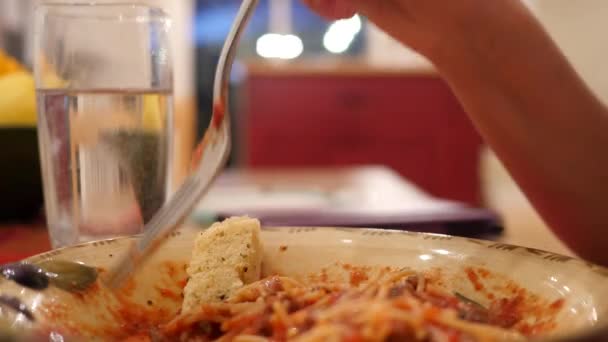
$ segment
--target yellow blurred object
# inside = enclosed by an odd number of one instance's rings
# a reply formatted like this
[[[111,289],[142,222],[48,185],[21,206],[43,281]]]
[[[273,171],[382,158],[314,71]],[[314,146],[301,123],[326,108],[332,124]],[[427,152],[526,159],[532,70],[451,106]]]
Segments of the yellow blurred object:
[[[38,60],[38,64],[40,69],[40,82],[43,88],[48,89],[53,89],[68,88],[69,82],[61,78],[58,74],[55,68],[52,64],[48,62],[44,56],[43,56]]]
[[[33,75],[14,59],[0,50],[0,127],[30,127],[37,125],[35,83]],[[143,120],[142,127],[145,131],[154,132],[163,129],[166,119],[166,105],[167,98],[158,94],[145,94],[143,98]],[[61,79],[47,64],[43,62],[43,82],[47,88],[61,88],[67,86],[67,82]],[[100,122],[95,121],[99,127],[103,127],[103,123],[110,124],[114,121],[105,114]],[[120,117],[120,113],[114,113]]]
[[[164,126],[164,121],[165,123],[167,113],[161,109],[166,109],[166,104],[161,103],[161,101],[166,101],[166,98],[156,94],[148,94],[143,97],[143,126],[145,131],[153,132],[161,130]]]
[[[35,84],[33,76],[22,66],[17,61],[0,51],[0,126],[5,127],[9,126],[11,127],[36,126],[37,122],[36,109],[36,105]]]
[[[5,53],[1,50],[0,51],[0,77],[19,71],[23,71],[24,69],[19,62]]]

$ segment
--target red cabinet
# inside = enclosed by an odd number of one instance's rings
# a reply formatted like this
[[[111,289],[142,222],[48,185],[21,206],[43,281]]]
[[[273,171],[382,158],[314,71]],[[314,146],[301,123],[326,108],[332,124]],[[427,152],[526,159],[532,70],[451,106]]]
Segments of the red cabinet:
[[[249,167],[306,167],[378,164],[389,166],[434,195],[466,202],[476,205],[480,204],[480,184],[478,167],[481,139],[472,126],[452,92],[442,79],[432,72],[396,72],[363,68],[337,68],[324,71],[314,67],[261,68],[250,68],[245,88],[245,117],[241,124],[243,137],[244,164]]]

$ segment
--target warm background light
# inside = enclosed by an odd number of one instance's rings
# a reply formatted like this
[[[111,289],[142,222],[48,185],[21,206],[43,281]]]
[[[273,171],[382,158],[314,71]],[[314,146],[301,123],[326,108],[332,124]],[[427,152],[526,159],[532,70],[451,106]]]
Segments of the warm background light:
[[[331,24],[323,38],[324,47],[329,51],[336,54],[342,53],[348,50],[357,34],[361,31],[362,25],[360,17],[356,15],[349,19],[339,20]]]
[[[289,59],[293,59],[299,57],[302,53],[304,49],[303,42],[298,36],[286,34],[286,35],[272,33],[268,33],[263,35],[257,40],[256,47],[257,54],[262,57],[266,58]]]

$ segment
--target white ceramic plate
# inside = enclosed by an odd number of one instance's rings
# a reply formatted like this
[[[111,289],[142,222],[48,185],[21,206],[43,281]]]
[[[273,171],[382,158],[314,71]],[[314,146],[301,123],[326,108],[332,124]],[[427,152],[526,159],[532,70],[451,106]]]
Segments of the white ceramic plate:
[[[318,271],[323,267],[336,262],[360,265],[409,267],[422,270],[439,267],[445,275],[449,287],[481,302],[488,301],[488,294],[494,292],[498,295],[507,288],[511,280],[548,303],[563,298],[564,305],[555,318],[556,328],[549,334],[550,339],[608,341],[608,335],[601,335],[608,326],[608,269],[575,259],[543,251],[485,241],[440,235],[367,229],[315,228],[274,228],[264,230],[262,236],[265,247],[264,273],[278,272],[290,276],[303,275]],[[102,291],[89,296],[75,295],[53,287],[42,291],[26,289],[11,281],[0,280],[0,295],[16,297],[35,315],[35,322],[30,322],[22,315],[0,308],[0,317],[13,326],[36,329],[53,321],[53,325],[86,334],[100,334],[100,327],[108,328],[114,324],[119,301]],[[180,306],[180,288],[178,283],[185,278],[184,265],[188,262],[196,229],[185,228],[175,233],[145,265],[132,284],[129,294],[134,306],[153,307],[158,310],[157,314],[172,316]],[[74,261],[106,269],[122,255],[134,237],[101,241],[53,251],[28,259],[33,262],[50,259]],[[465,268],[487,268],[494,274],[482,280],[485,293],[479,292],[463,272]]]

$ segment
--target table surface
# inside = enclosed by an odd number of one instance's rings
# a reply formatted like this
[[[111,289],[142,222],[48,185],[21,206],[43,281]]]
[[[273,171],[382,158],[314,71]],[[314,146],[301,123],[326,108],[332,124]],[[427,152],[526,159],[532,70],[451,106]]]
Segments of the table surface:
[[[44,222],[40,221],[20,224],[10,224],[0,225],[0,264],[17,261],[30,256],[50,250],[51,248],[47,230]]]
[[[503,234],[493,239],[499,242],[524,246],[569,255],[574,255],[550,231],[518,190],[504,181],[493,181],[493,186],[488,186],[486,196],[488,207],[499,213],[504,221],[505,230]],[[43,219],[39,219],[33,222],[17,224],[0,224],[0,264],[15,261],[50,250],[51,248],[45,223]],[[247,178],[247,173],[242,176]],[[495,175],[497,171],[491,171]]]

